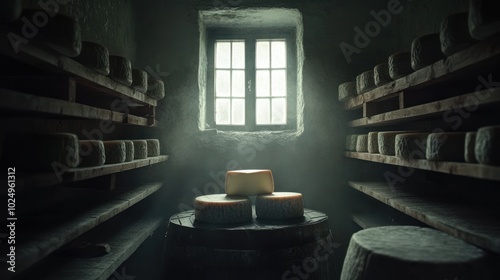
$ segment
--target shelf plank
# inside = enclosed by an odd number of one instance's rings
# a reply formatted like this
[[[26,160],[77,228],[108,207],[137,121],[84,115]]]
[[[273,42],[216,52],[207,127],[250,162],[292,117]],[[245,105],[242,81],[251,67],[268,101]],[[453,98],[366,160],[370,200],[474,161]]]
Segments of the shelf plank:
[[[92,201],[87,202],[90,206],[85,209],[78,208],[78,214],[65,213],[56,216],[46,217],[20,217],[19,219],[22,224],[29,225],[29,230],[18,230],[17,240],[24,240],[16,248],[16,273],[22,272],[27,268],[38,262],[56,250],[88,231],[92,229],[127,209],[159,190],[162,186],[162,183],[150,183],[130,190],[119,192],[110,199],[106,192],[101,196],[97,195]],[[0,265],[0,269],[6,272],[6,262],[2,256],[2,265]]]
[[[419,169],[432,171],[449,174],[458,175],[482,179],[500,181],[500,167],[477,164],[458,162],[432,161],[420,159],[416,160],[407,160],[401,159],[395,156],[388,156],[379,154],[375,154],[354,152],[345,152],[345,157],[356,159],[380,163],[394,165],[402,166]]]
[[[378,215],[369,214],[365,213],[353,213],[351,214],[353,222],[355,223],[360,227],[364,229],[376,227],[394,225],[394,223],[391,223],[385,219],[384,219]]]
[[[7,110],[15,110],[19,111],[49,114],[53,114],[61,116],[74,117],[99,120],[111,121],[119,123],[129,124],[143,126],[149,126],[149,119],[133,115],[129,115],[122,113],[109,110],[57,99],[32,95],[10,90],[0,88],[0,108]]]
[[[106,164],[101,166],[78,168],[71,168],[64,170],[64,174],[57,174],[56,172],[32,174],[25,174],[19,177],[16,187],[22,190],[26,188],[41,187],[79,181],[116,173],[152,165],[167,161],[169,157],[167,154],[155,157],[151,157],[144,159],[140,159],[122,163],[112,164]]]
[[[380,100],[397,96],[398,93],[405,90],[414,90],[453,79],[459,79],[462,75],[476,71],[484,71],[485,68],[500,64],[500,40],[496,37],[489,40],[483,41],[467,49],[435,63],[397,80],[391,82],[366,93],[354,97],[348,100],[344,104],[344,109],[349,110],[360,108],[365,102]]]
[[[349,182],[349,186],[378,200],[428,225],[482,248],[496,253],[500,253],[500,228],[499,217],[494,215],[489,211],[466,205],[455,202],[450,202],[442,199],[441,201],[424,194],[421,190],[423,186],[410,186],[392,187],[380,182]]]
[[[483,106],[500,102],[500,89],[496,88],[462,95],[442,100],[419,105],[403,109],[388,112],[347,122],[349,127],[368,127],[386,125],[420,119],[442,114],[448,111],[460,108],[475,108],[475,106]]]

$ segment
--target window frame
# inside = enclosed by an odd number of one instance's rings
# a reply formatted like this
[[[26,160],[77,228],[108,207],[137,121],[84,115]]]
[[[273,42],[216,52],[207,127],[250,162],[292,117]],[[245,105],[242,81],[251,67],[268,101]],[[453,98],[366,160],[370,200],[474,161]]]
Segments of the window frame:
[[[241,29],[219,28],[211,28],[207,30],[207,57],[208,67],[207,71],[206,114],[206,121],[209,126],[219,130],[232,131],[280,131],[297,129],[297,64],[295,34],[295,28],[253,28]],[[255,48],[256,40],[286,39],[287,63],[287,123],[283,125],[256,125],[256,118],[255,114],[256,110],[255,81],[256,70],[255,65]],[[215,80],[215,44],[216,40],[245,40],[245,125],[215,125],[215,90],[214,86]],[[250,92],[248,86],[248,81],[251,81],[251,87]]]

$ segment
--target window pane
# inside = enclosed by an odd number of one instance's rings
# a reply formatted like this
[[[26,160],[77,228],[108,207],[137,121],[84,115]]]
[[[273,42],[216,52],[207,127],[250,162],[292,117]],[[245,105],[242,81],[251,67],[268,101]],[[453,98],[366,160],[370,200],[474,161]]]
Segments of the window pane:
[[[232,113],[232,124],[239,125],[244,125],[245,123],[245,103],[244,99],[237,98],[234,99],[232,99],[232,109],[231,107]]]
[[[272,86],[272,96],[276,96],[285,97],[286,95],[286,70],[272,70],[272,80],[271,78]]]
[[[256,96],[259,97],[266,97],[270,95],[270,79],[269,75],[270,75],[269,70],[257,70],[256,73]]]
[[[269,50],[270,42],[268,41],[262,41],[258,40],[256,44],[256,68],[269,68],[270,66],[270,55]]]
[[[272,64],[272,68],[286,68],[286,48],[285,41],[273,41],[271,45],[271,53],[272,55],[271,60]]]
[[[243,70],[233,70],[232,73],[232,82],[231,80],[232,86],[232,97],[244,97],[245,95],[245,71]]]
[[[227,70],[216,70],[215,84],[216,89],[215,90],[216,97],[229,97],[230,95],[230,84],[231,80],[230,79],[230,75],[231,71]]]
[[[230,68],[230,61],[231,47],[231,43],[226,41],[227,42],[221,41],[223,42],[216,42],[216,46],[215,47],[216,51],[215,58],[215,67],[218,68]]]
[[[286,124],[286,98],[273,98],[272,101],[272,124]]]
[[[217,125],[226,124],[230,124],[230,99],[226,98],[216,98],[215,117],[216,123]]]
[[[243,42],[233,42],[232,45],[232,68],[243,69],[245,68],[245,43]]]
[[[266,98],[258,98],[256,101],[256,123],[257,125],[261,125],[270,124],[270,99]]]

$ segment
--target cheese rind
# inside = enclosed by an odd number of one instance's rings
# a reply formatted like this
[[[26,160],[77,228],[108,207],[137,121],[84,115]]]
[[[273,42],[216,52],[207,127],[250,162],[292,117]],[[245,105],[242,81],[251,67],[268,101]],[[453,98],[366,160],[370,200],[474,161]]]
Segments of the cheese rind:
[[[147,145],[147,156],[150,157],[155,157],[160,155],[160,143],[158,139],[146,139]]]
[[[414,72],[413,68],[411,66],[411,53],[409,52],[399,52],[401,53],[396,53],[391,55],[388,59],[389,69],[389,74],[392,79],[395,80],[403,77]]]
[[[227,195],[238,195],[247,196],[263,194],[271,194],[274,190],[274,183],[273,176],[271,170],[261,169],[256,169],[254,170],[232,170],[226,172],[225,181],[225,191]]]
[[[338,90],[339,97],[339,101],[344,101],[348,99],[357,95],[356,81],[351,81],[349,82],[343,83],[339,85]]]
[[[134,153],[135,155],[134,147],[134,143],[130,140],[121,140],[125,143],[126,155],[125,162],[129,162],[133,160],[134,160]]]
[[[364,134],[362,135],[358,135],[356,142],[356,152],[368,152],[368,134]]]
[[[356,134],[354,135],[347,135],[346,138],[346,150],[349,151],[356,151],[357,137],[358,135]]]
[[[106,159],[105,152],[105,148],[103,142],[99,140],[79,140],[79,154],[80,162],[79,166],[83,167],[96,166],[100,166],[104,164]]]
[[[500,1],[496,0],[471,0],[469,8],[469,31],[472,37],[479,40],[483,40],[493,36],[500,33],[500,17],[498,13],[500,9]]]
[[[441,50],[441,44],[440,37],[439,33],[434,33],[432,34],[428,34],[417,38],[413,40],[411,50],[411,65],[414,70],[418,70],[430,65],[441,59],[445,57]]]
[[[131,86],[138,91],[142,93],[143,93],[147,92],[148,86],[148,77],[147,73],[143,70],[138,69],[134,68],[133,70],[132,68],[132,84]]]
[[[126,158],[126,147],[124,142],[123,141],[115,140],[112,140],[108,141],[103,141],[104,147],[105,148],[106,164],[112,164],[125,162]]]
[[[408,133],[410,132],[408,131],[386,131],[384,132],[379,132],[378,135],[379,153],[383,155],[390,155],[394,156],[395,154],[395,139],[397,134]]]
[[[303,198],[301,193],[291,192],[274,192],[271,194],[257,195],[255,203],[256,216],[261,219],[289,219],[302,217],[304,214]]]
[[[461,132],[450,132],[448,133],[430,133],[427,139],[426,154],[427,160],[438,161],[456,161],[463,162],[464,160],[465,133]]]
[[[475,154],[475,148],[476,138],[477,132],[467,132],[465,138],[464,157],[466,162],[471,163],[477,163],[476,157]]]
[[[375,88],[374,74],[373,70],[369,70],[364,72],[356,77],[356,81],[357,93],[360,94],[367,92]]]
[[[426,148],[427,140],[429,133],[405,133],[396,135],[395,142],[395,155],[400,158],[408,160],[413,159],[426,159]]]
[[[461,51],[467,48],[476,42],[470,35],[468,28],[468,12],[464,12],[448,16],[442,23],[440,35],[441,47],[442,52],[447,56],[449,56]]]
[[[252,220],[252,207],[250,199],[244,196],[231,196],[224,194],[215,194],[211,195],[207,195],[196,197],[194,201],[195,215],[195,220],[199,222],[213,224],[230,224],[243,223]]]
[[[389,69],[389,64],[387,63],[381,63],[383,64],[376,65],[374,68],[374,81],[376,86],[378,87],[388,83],[393,80],[390,76]]]
[[[375,154],[379,153],[378,140],[378,132],[369,132],[368,135],[368,152],[371,153]]]
[[[108,49],[104,46],[100,44],[94,42],[86,41],[82,41],[82,48],[79,56],[75,57],[75,60],[87,67],[105,76],[109,75],[110,71],[109,57],[109,53]]]
[[[478,162],[482,164],[500,166],[500,126],[489,126],[487,127],[482,127],[477,131],[475,147],[475,155]]]
[[[130,60],[122,56],[110,55],[109,58],[110,66],[110,70],[109,77],[116,81],[128,86],[132,85],[132,68]]]
[[[143,159],[147,158],[148,154],[148,146],[146,140],[130,140],[133,142],[134,148],[134,159]]]
[[[148,96],[156,100],[160,100],[164,98],[165,96],[165,89],[163,81],[155,79],[149,75],[148,76],[148,89],[146,93]]]

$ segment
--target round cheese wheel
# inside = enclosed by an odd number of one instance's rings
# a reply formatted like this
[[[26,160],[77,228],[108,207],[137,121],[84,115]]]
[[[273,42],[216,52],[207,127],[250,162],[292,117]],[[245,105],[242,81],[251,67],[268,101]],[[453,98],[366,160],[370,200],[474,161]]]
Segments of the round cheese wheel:
[[[110,72],[109,77],[116,81],[128,86],[132,85],[132,69],[130,60],[121,56],[111,55],[109,56],[110,68]]]
[[[444,58],[444,55],[441,50],[441,44],[440,37],[439,33],[434,33],[432,34],[428,34],[417,38],[413,40],[411,50],[411,65],[414,70],[418,70],[430,65]]]
[[[358,135],[356,142],[356,152],[368,152],[368,134],[364,134],[362,135]]]
[[[409,52],[399,52],[401,53],[396,53],[389,56],[388,60],[389,68],[389,72],[391,79],[395,80],[403,77],[414,72],[413,68],[411,66],[411,53]]]
[[[497,0],[471,0],[469,8],[469,31],[472,37],[479,40],[483,40],[493,36],[500,33],[500,16],[498,12],[500,9],[500,2]]]
[[[463,12],[449,16],[442,22],[441,26],[440,37],[441,45],[441,49],[444,54],[448,56],[461,51],[467,48],[476,42],[470,35],[468,28],[468,12]]]
[[[452,132],[446,133],[430,133],[427,139],[426,153],[426,157],[428,160],[439,161],[456,161],[463,162],[464,160],[465,133],[461,132]]]
[[[369,132],[368,135],[368,152],[371,153],[375,154],[379,153],[378,142],[378,132]]]
[[[20,16],[22,12],[22,0],[2,0],[0,3],[0,21],[6,22],[7,23],[12,22],[18,19]]]
[[[376,87],[381,86],[388,83],[392,80],[390,76],[389,69],[389,64],[387,63],[381,63],[383,64],[376,65],[374,68],[374,80]]]
[[[430,133],[405,133],[396,135],[395,140],[395,155],[400,158],[408,160],[413,159],[426,159],[426,150],[427,138]]]
[[[109,53],[108,49],[104,46],[100,44],[94,42],[86,41],[82,41],[82,49],[79,55],[74,59],[83,65],[105,76],[109,75],[110,71],[109,57]]]
[[[346,150],[349,151],[356,151],[357,137],[358,135],[356,134],[354,135],[347,135],[346,138]]]
[[[79,23],[76,19],[61,14],[57,14],[50,19],[46,27],[47,40],[46,43],[49,47],[63,55],[70,57],[75,57],[79,55],[82,47],[81,38],[81,29]]]
[[[389,155],[394,156],[395,154],[395,139],[397,134],[408,133],[410,132],[406,131],[387,131],[385,132],[379,132],[378,135],[379,153],[383,155]]]
[[[105,148],[106,164],[110,164],[121,163],[125,162],[126,158],[126,147],[124,142],[123,141],[115,140],[111,140],[109,141],[103,141],[104,147]]]
[[[345,258],[340,279],[345,280],[371,280],[390,279],[431,280],[458,279],[462,280],[489,279],[488,272],[485,268],[489,259],[486,252],[461,240],[435,229],[412,226],[384,226],[365,229],[357,232],[352,235]]]
[[[146,140],[132,140],[134,147],[134,159],[143,159],[147,158],[148,154],[148,146]]]
[[[475,149],[476,137],[477,133],[475,132],[467,132],[465,138],[465,142],[464,157],[466,162],[471,163],[477,163],[476,157],[475,154]]]
[[[500,126],[490,126],[486,127],[482,127],[477,131],[475,147],[475,154],[476,158],[479,163],[489,165],[493,165],[497,166],[500,165]]]
[[[271,194],[257,195],[255,203],[255,209],[257,218],[262,219],[286,219],[299,218],[304,215],[303,199],[301,193],[291,192],[274,192]]]
[[[143,70],[138,69],[134,68],[133,70],[132,68],[132,87],[138,91],[142,93],[146,92],[148,88],[148,77],[147,73]]]
[[[274,190],[274,181],[273,176],[271,170],[265,169],[250,169],[246,170],[231,170],[226,172],[225,181],[225,193],[229,195],[240,195],[247,196],[272,193]]]
[[[232,224],[248,222],[252,220],[252,207],[250,199],[244,196],[231,196],[224,194],[215,194],[211,195],[207,195],[196,197],[194,201],[195,215],[195,220],[198,222],[213,224]]]
[[[338,90],[339,97],[339,101],[344,101],[348,99],[357,95],[356,81],[352,81],[351,82],[347,82],[339,85]]]
[[[369,91],[375,88],[374,74],[373,70],[369,70],[364,72],[356,77],[356,85],[358,94],[361,94]]]
[[[121,140],[125,143],[126,155],[125,162],[129,162],[133,160],[134,160],[134,152],[135,154],[134,148],[134,144],[132,141],[128,140]]]
[[[147,145],[147,153],[148,157],[155,157],[160,155],[160,143],[158,139],[146,139]]]
[[[106,160],[105,152],[105,148],[103,142],[99,140],[79,140],[79,152],[80,162],[79,166],[83,167],[94,166],[100,166],[104,164]]]
[[[165,96],[165,90],[163,81],[155,79],[149,75],[148,76],[148,89],[146,93],[148,96],[156,100],[160,100],[164,98]]]

